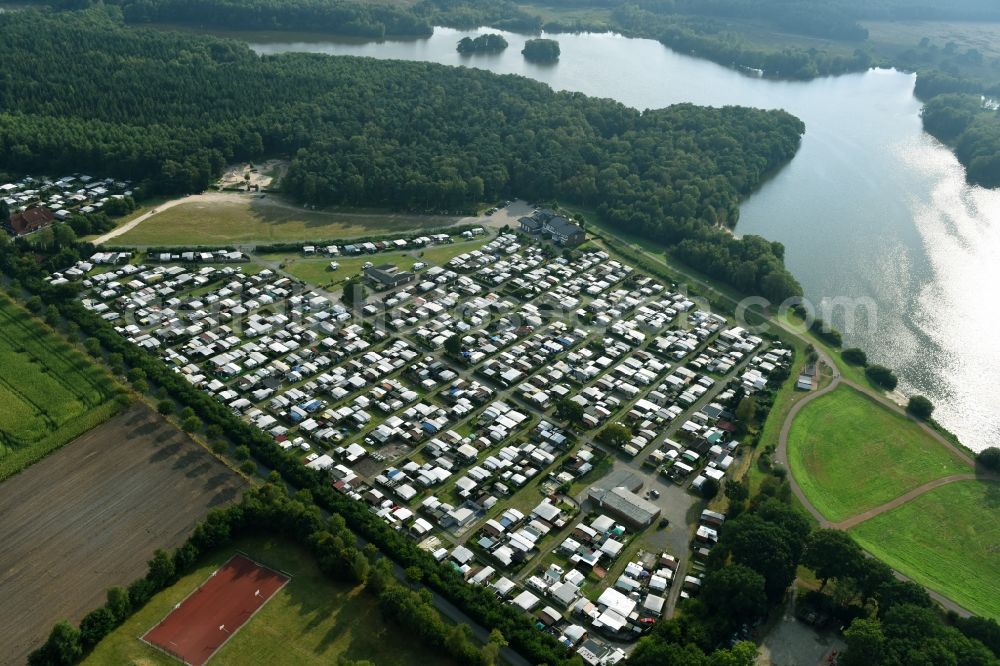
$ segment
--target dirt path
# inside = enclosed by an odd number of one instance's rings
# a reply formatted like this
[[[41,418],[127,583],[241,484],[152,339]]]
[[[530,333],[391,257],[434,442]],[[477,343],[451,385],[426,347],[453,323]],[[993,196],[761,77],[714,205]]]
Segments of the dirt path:
[[[926,483],[886,503],[829,526],[835,529],[847,530],[861,523],[881,514],[896,508],[930,491],[953,482],[973,480],[997,480],[990,477],[978,476],[973,473],[946,476]]]

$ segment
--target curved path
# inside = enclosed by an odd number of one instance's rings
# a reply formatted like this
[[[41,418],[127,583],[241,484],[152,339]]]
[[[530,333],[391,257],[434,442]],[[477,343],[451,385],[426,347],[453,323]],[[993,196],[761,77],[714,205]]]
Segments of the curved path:
[[[975,473],[975,461],[967,452],[948,440],[926,423],[907,413],[902,407],[867,388],[844,378],[827,353],[818,350],[819,362],[831,368],[834,375],[830,384],[795,404],[788,413],[780,431],[778,445],[775,451],[775,458],[788,472],[787,476],[793,493],[810,514],[816,518],[822,528],[847,530],[874,517],[894,509],[934,489],[959,481],[976,480],[1000,481],[1000,475]],[[882,407],[902,415],[918,424],[925,432],[951,452],[954,456],[970,465],[973,470],[968,473],[951,475],[928,482],[888,502],[836,523],[831,523],[810,501],[792,474],[788,459],[788,439],[794,419],[805,405],[837,388],[841,383],[854,389]],[[930,597],[946,609],[967,617],[973,614],[949,598],[934,590],[925,587]],[[908,581],[912,580],[902,574],[894,571],[897,578]]]
[[[913,418],[899,405],[886,399],[870,390],[842,377],[836,365],[827,353],[817,348],[818,362],[831,368],[833,375],[830,385],[819,390],[794,405],[783,423],[775,453],[775,459],[785,467],[792,491],[809,513],[814,516],[822,527],[835,527],[809,501],[791,473],[787,457],[787,441],[792,421],[805,404],[835,389],[841,381],[864,394],[874,401],[915,421],[930,435],[961,459],[974,466],[974,462],[967,452],[956,446],[926,424]],[[662,258],[640,246],[625,243],[632,249],[711,293],[715,294],[723,301],[737,307],[737,300],[728,295],[720,292],[707,282],[676,266],[667,264]],[[973,614],[938,592],[925,587],[930,597],[945,608],[967,617]],[[874,516],[895,507],[895,501],[841,522],[854,521],[857,517],[857,524]],[[772,317],[771,322],[806,344],[812,343],[803,333]],[[922,486],[897,499],[901,505],[932,489]],[[999,475],[979,476],[969,473],[972,478],[1000,480]],[[962,479],[945,477],[939,485],[944,485]],[[908,577],[898,572],[894,572],[898,579],[909,581]]]
[[[896,508],[936,488],[958,481],[981,480],[985,478],[972,473],[966,473],[947,476],[930,481],[886,503],[863,512],[839,522],[827,525],[833,529],[847,530],[859,524],[876,516]]]

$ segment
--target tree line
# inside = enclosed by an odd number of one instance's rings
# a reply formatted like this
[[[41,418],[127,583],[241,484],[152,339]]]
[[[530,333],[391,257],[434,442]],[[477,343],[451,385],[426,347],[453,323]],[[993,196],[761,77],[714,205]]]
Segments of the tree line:
[[[125,20],[131,24],[165,23],[213,29],[327,32],[335,34],[377,39],[427,37],[432,34],[434,25],[469,28],[487,25],[500,29],[535,32],[542,28],[541,18],[524,10],[509,0],[498,0],[493,2],[442,0],[422,0],[410,6],[349,0],[103,0],[28,0],[29,4],[49,6],[62,10],[77,10],[100,4],[119,6]]]
[[[415,211],[467,211],[480,201],[519,196],[599,207],[608,219],[635,234],[674,246],[686,239],[712,244],[737,220],[740,200],[796,153],[805,126],[788,113],[732,107],[717,109],[682,105],[642,113],[614,101],[555,91],[540,83],[471,69],[305,54],[259,57],[242,43],[215,38],[124,27],[114,8],[51,14],[31,11],[0,15],[4,77],[0,79],[0,168],[21,172],[98,171],[137,181],[141,195],[204,190],[227,162],[283,153],[293,157],[281,188],[298,201],[313,204],[379,205]],[[785,284],[784,297],[801,293],[772,246],[758,244],[736,254],[757,255],[770,269],[753,282],[760,290],[767,274],[771,292]],[[705,252],[692,252],[690,261],[698,263]],[[729,252],[746,241],[731,239]],[[736,281],[716,268],[721,279]]]

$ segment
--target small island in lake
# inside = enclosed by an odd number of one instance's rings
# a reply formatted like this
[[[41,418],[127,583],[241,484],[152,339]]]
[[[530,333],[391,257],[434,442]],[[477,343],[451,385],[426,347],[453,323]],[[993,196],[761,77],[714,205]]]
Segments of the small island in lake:
[[[557,61],[560,55],[560,47],[557,41],[549,39],[537,38],[539,39],[531,39],[526,41],[522,53],[526,59],[538,62],[553,62]]]
[[[508,43],[504,37],[498,34],[484,34],[473,39],[469,37],[465,37],[458,42],[457,47],[457,51],[464,54],[479,53],[494,53],[502,51],[508,47]]]

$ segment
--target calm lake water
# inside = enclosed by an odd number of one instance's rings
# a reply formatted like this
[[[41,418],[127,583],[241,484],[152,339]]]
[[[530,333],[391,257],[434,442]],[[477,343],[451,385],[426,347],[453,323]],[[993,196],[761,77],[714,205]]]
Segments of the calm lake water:
[[[709,62],[676,53],[656,42],[605,34],[556,35],[563,53],[557,65],[531,64],[520,55],[524,36],[504,33],[511,47],[501,54],[461,56],[454,49],[460,37],[482,33],[438,28],[429,39],[375,43],[355,41],[263,41],[257,36],[251,47],[263,54],[298,51],[434,62],[528,76],[560,89],[613,98],[638,109],[657,108],[680,102],[714,106],[735,105],[786,109],[806,122],[807,132],[795,159],[744,203],[736,234],[756,234],[785,243],[787,264],[814,303],[832,305],[840,299],[860,299],[873,307],[856,309],[852,324],[838,307],[832,320],[844,330],[847,343],[867,349],[870,359],[897,369],[902,392],[926,394],[937,406],[935,417],[975,450],[1000,443],[1000,318],[993,289],[1000,287],[1000,193],[965,185],[962,168],[949,150],[921,130],[920,103],[912,95],[915,76],[885,69],[803,82],[772,81],[747,76]]]

